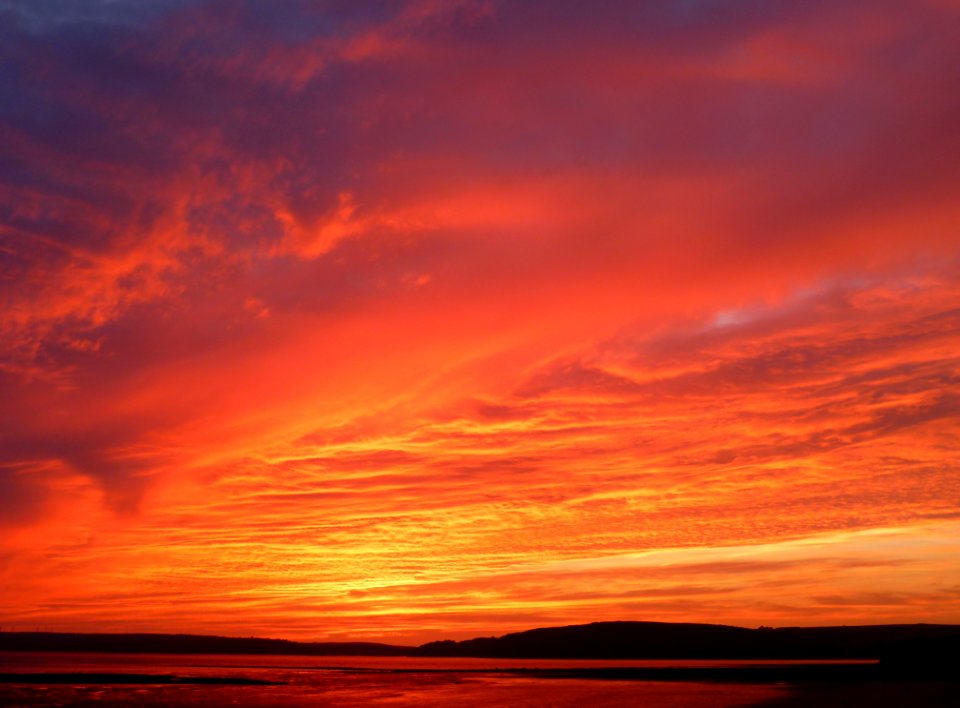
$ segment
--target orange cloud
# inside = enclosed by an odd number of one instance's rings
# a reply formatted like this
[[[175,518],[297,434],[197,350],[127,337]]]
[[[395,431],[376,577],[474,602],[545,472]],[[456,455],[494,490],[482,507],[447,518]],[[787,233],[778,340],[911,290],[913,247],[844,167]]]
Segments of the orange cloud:
[[[0,388],[0,595],[4,625],[423,640],[600,619],[660,619],[761,624],[957,621],[955,550],[958,390],[957,192],[955,75],[956,45],[943,4],[788,4],[774,8],[649,5],[585,10],[574,4],[421,3],[275,7],[196,2],[181,8],[102,8],[81,19],[60,7],[0,11],[10,65],[0,135],[7,161],[0,169]],[[857,27],[838,41],[836,26]]]

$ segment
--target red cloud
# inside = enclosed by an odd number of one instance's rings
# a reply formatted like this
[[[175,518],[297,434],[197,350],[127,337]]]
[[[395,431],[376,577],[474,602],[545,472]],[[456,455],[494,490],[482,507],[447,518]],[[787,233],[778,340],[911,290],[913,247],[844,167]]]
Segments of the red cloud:
[[[956,17],[949,3],[785,3],[760,7],[657,3],[584,9],[581,3],[245,3],[199,2],[100,10],[80,18],[46,4],[0,11],[6,72],[0,102],[0,307],[0,494],[4,498],[1,586],[10,621],[81,630],[103,620],[108,598],[141,598],[138,629],[169,628],[175,605],[185,630],[222,631],[240,626],[272,635],[364,633],[376,616],[386,629],[422,638],[455,625],[464,634],[553,622],[639,616],[752,623],[844,621],[839,608],[864,608],[855,621],[939,621],[956,615],[956,599],[930,581],[956,582],[936,521],[956,518],[957,186]],[[749,555],[819,537],[833,539],[820,551],[776,568]],[[831,560],[849,534],[876,563],[845,580]],[[664,574],[636,558],[673,549],[690,573]],[[891,529],[921,549],[907,558],[874,541],[871,529]],[[769,574],[786,584],[764,605],[737,585],[745,575],[759,586]],[[598,591],[563,563],[601,569],[606,590]],[[336,619],[315,631],[311,610]]]

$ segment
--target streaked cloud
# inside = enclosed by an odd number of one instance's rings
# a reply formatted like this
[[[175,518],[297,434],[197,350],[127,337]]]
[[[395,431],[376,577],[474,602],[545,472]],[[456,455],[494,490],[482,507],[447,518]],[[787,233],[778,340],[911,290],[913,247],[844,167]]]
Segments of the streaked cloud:
[[[950,2],[643,3],[585,8],[574,2],[263,2],[65,3],[0,4],[0,521],[0,591],[5,623],[66,629],[123,628],[136,604],[136,629],[175,629],[300,637],[383,635],[412,640],[606,618],[719,619],[748,624],[956,620],[956,579],[944,533],[957,518],[960,316],[958,223],[958,16]],[[653,562],[677,553],[676,573]]]

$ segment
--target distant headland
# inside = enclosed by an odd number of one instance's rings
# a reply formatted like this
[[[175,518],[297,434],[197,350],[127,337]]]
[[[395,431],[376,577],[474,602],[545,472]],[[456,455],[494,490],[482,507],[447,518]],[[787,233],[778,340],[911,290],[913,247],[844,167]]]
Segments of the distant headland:
[[[903,666],[956,667],[960,658],[960,625],[905,624],[895,625],[762,628],[754,629],[726,625],[623,621],[535,629],[496,637],[475,638],[463,641],[435,641],[415,647],[366,642],[299,642],[275,639],[223,637],[181,634],[0,632],[0,651],[41,651],[193,654],[253,654],[323,656],[388,656],[572,659],[755,659],[759,660],[840,659],[872,659]]]

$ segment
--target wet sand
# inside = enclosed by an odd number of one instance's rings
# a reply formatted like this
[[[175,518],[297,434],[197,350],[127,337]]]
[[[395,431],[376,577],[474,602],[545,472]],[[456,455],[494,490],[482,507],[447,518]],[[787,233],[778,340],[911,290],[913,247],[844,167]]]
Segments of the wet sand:
[[[617,666],[563,662],[524,667],[492,661],[433,662],[413,664],[402,659],[384,659],[351,666],[355,659],[343,657],[339,666],[327,659],[284,661],[272,666],[265,657],[218,657],[30,656],[8,663],[0,677],[0,705],[125,705],[254,706],[323,705],[333,706],[390,705],[432,706],[547,705],[561,707],[643,705],[653,708],[680,708],[694,704],[700,708],[797,708],[801,706],[853,708],[858,706],[928,708],[960,705],[960,682],[942,673],[931,676],[893,672],[877,663],[779,663]]]

